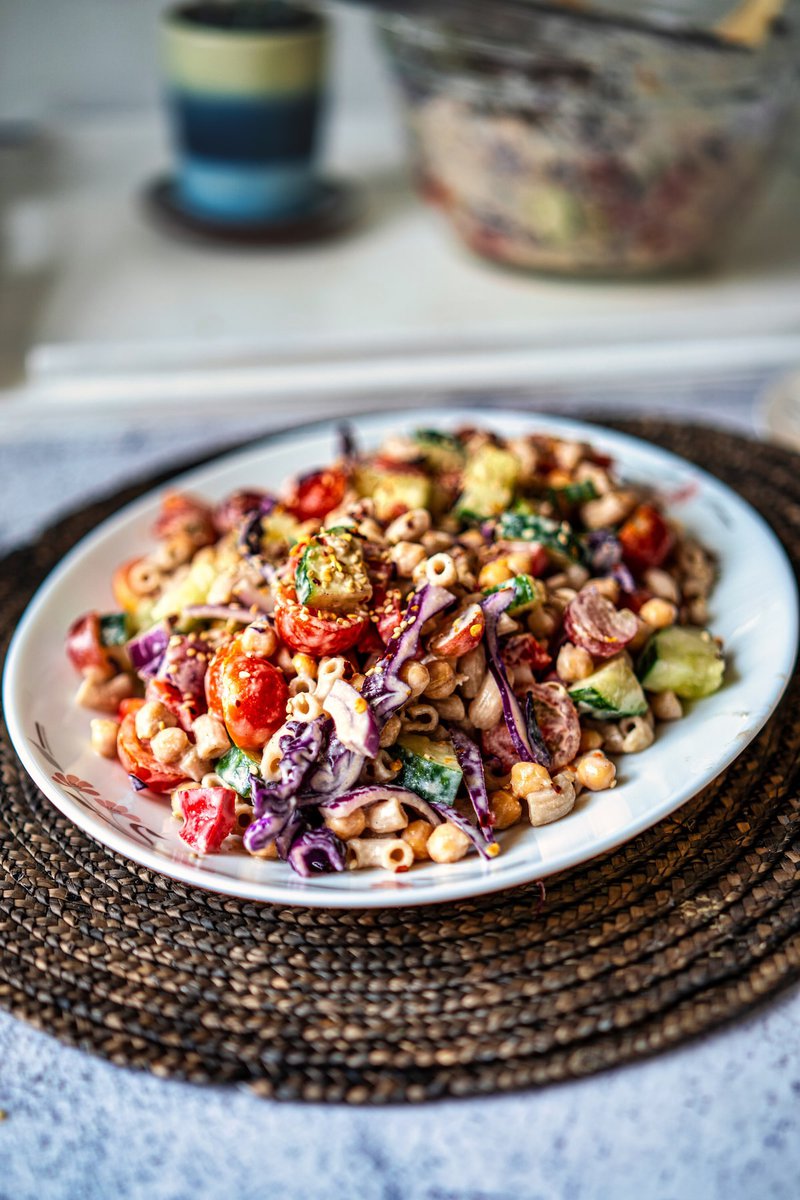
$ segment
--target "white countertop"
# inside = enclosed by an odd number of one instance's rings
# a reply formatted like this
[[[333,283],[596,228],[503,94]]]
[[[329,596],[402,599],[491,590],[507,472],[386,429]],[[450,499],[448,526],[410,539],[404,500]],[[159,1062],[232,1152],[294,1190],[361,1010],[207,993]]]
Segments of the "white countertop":
[[[121,1069],[67,1048],[0,1012],[0,1106],[8,1115],[0,1125],[0,1197],[16,1200],[242,1200],[265,1197],[281,1200],[625,1200],[795,1200],[800,1166],[800,988],[792,988],[747,1018],[650,1060],[533,1093],[477,1100],[365,1110],[261,1101],[241,1091],[188,1086]],[[5,482],[0,543],[7,548],[68,507],[153,471],[180,453],[194,454],[217,444],[219,432],[168,421],[132,420],[124,424],[78,426],[79,438],[33,425],[0,446],[0,477]],[[755,373],[698,382],[653,379],[634,388],[538,389],[535,401],[566,412],[587,404],[629,408],[644,402],[649,411],[722,421],[743,431],[753,427],[753,399],[767,376]],[[261,432],[277,417],[230,416],[222,426],[226,440]]]
[[[5,253],[0,283],[0,424],[36,413],[55,422],[83,409],[212,406],[221,390],[254,407],[275,408],[289,392],[303,408],[320,395],[357,396],[363,402],[379,388],[518,386],[535,379],[571,381],[609,370],[669,369],[676,358],[705,371],[733,360],[789,363],[800,356],[800,162],[788,159],[718,271],[694,277],[623,283],[533,277],[498,268],[467,253],[451,234],[441,214],[421,203],[409,187],[400,119],[384,94],[367,112],[338,107],[331,121],[325,170],[357,180],[365,195],[367,218],[347,236],[325,244],[266,252],[225,250],[187,244],[153,229],[139,202],[143,185],[170,166],[162,117],[156,110],[52,122],[30,141],[0,143],[0,206]]]

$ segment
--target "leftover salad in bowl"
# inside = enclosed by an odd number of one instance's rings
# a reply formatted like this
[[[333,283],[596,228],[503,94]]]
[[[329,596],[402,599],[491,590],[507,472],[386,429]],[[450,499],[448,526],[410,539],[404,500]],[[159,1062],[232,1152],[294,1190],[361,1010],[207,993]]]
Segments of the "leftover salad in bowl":
[[[83,613],[69,629],[65,652],[81,677],[76,703],[95,712],[87,732],[96,753],[119,762],[134,788],[165,796],[180,824],[180,838],[198,856],[222,851],[283,860],[301,877],[371,866],[402,873],[416,862],[452,863],[473,852],[491,859],[502,851],[503,831],[523,821],[538,826],[568,818],[582,790],[601,792],[616,786],[617,756],[647,750],[661,722],[681,719],[686,704],[719,690],[726,670],[721,645],[705,627],[715,567],[709,552],[669,517],[656,490],[620,480],[611,459],[583,441],[532,432],[509,437],[466,426],[449,433],[431,428],[387,438],[376,452],[361,452],[345,428],[337,461],[289,481],[278,495],[250,482],[215,505],[187,492],[168,491],[163,498],[151,552],[118,565],[111,584],[118,611]]]

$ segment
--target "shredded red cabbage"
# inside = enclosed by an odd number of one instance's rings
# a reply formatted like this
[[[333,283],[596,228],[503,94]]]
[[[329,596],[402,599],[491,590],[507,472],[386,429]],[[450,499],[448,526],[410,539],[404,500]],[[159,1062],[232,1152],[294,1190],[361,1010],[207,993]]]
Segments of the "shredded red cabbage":
[[[492,823],[488,796],[481,753],[476,744],[461,730],[451,729],[450,734],[457,759],[462,770],[464,782],[478,822],[479,828],[488,846],[496,843]]]
[[[139,676],[144,679],[152,678],[157,674],[168,645],[171,634],[171,627],[168,622],[164,621],[128,641],[126,647],[132,666]]]
[[[363,697],[351,684],[340,678],[334,681],[324,702],[324,708],[333,720],[338,739],[346,749],[369,758],[375,758],[379,749],[379,731],[377,722],[371,709]]]
[[[431,584],[426,584],[410,596],[397,634],[390,639],[384,654],[366,678],[361,694],[368,700],[380,728],[384,725],[390,716],[410,698],[411,692],[409,685],[399,678],[399,672],[403,665],[416,654],[423,626],[432,617],[455,602],[456,597],[445,589]],[[509,604],[513,597],[509,590]]]
[[[317,873],[341,872],[345,868],[346,854],[344,843],[329,829],[324,827],[317,829],[311,829],[301,833],[293,840],[287,856],[289,865],[302,877],[307,878]]]
[[[284,797],[274,791],[269,791],[268,786],[258,775],[251,774],[251,794],[254,805],[255,818],[246,829],[242,839],[246,849],[252,853],[262,850],[277,839],[295,814],[296,802],[294,796]]]
[[[413,809],[434,825],[441,824],[440,810],[414,792],[398,785],[386,784],[375,784],[360,787],[332,799],[315,796],[301,797],[301,804],[320,803],[320,812],[324,815],[342,817],[347,816],[358,809],[377,801],[396,798],[404,805]]]
[[[485,618],[485,640],[487,652],[487,664],[500,692],[504,718],[513,746],[521,761],[537,761],[528,739],[528,733],[521,709],[508,679],[500,651],[497,630],[498,620],[512,602],[514,597],[513,590],[506,588],[492,594],[485,598],[481,604]]]
[[[443,819],[451,822],[464,832],[480,855],[489,861],[496,856],[499,848],[494,840],[487,843],[481,831],[474,826],[454,809],[449,806],[432,800],[431,805],[434,809]]]
[[[248,625],[253,619],[253,613],[248,609],[232,605],[189,605],[183,611],[183,615],[190,618],[201,620],[229,620]]]
[[[177,688],[183,698],[190,696],[195,700],[202,702],[201,708],[205,708],[204,682],[208,663],[206,648],[202,640],[193,635],[186,636],[174,635],[170,639],[157,673],[157,678],[165,680]]]
[[[348,791],[354,787],[360,775],[364,762],[364,756],[347,749],[333,731],[330,737],[323,760],[306,781],[312,792],[330,796]]]

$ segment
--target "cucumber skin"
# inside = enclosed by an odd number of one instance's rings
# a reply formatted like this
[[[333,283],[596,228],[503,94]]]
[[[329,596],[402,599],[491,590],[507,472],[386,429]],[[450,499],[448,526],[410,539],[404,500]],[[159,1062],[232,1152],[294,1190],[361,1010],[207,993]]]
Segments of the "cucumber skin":
[[[129,640],[127,615],[123,613],[112,613],[100,617],[100,631],[102,645],[108,647],[123,645]]]
[[[674,691],[681,699],[701,699],[716,692],[722,685],[725,669],[725,659],[713,643],[702,637],[704,631],[687,627],[673,626],[653,634],[641,653],[637,673],[643,687],[652,692]],[[669,640],[683,642],[683,653],[669,652]]]
[[[215,773],[222,779],[224,783],[235,791],[243,798],[249,798],[252,790],[250,776],[253,771],[257,771],[258,763],[238,747],[232,746],[218,761],[215,767]]]
[[[424,798],[452,806],[462,780],[462,772],[460,768],[453,769],[419,755],[398,743],[393,749],[404,765],[396,782]]]
[[[486,596],[505,589],[514,589],[514,599],[507,610],[510,616],[520,613],[525,612],[541,604],[544,596],[544,590],[537,580],[530,576],[522,574],[484,591]]]
[[[576,563],[582,563],[584,556],[580,542],[567,522],[558,522],[532,514],[505,512],[500,517],[500,535],[505,539],[536,541],[561,559]]]
[[[611,720],[643,715],[647,712],[648,704],[639,682],[633,672],[626,667],[622,669],[620,665],[612,662],[601,668],[585,679],[578,682],[569,689],[569,694],[574,703],[579,706],[582,713],[594,719]],[[608,699],[602,687],[602,681],[613,677],[614,672],[624,675],[629,672],[630,680],[624,695],[636,701],[622,706],[613,703]]]
[[[613,720],[643,715],[647,712],[647,703],[645,698],[644,704],[633,708],[620,709],[606,702],[603,696],[592,688],[572,690],[568,693],[575,704],[580,706],[581,714],[596,720]]]

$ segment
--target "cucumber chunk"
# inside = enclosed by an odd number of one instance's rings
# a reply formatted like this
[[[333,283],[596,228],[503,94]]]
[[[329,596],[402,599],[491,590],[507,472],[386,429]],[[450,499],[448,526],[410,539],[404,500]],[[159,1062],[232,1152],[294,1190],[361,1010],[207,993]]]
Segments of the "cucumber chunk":
[[[725,668],[724,656],[707,630],[691,627],[673,626],[654,633],[645,646],[640,656],[637,673],[645,689],[653,692],[674,691],[680,698],[691,699],[701,698],[717,691],[722,684]]]
[[[295,582],[298,601],[302,604],[317,610],[337,612],[351,611],[371,598],[372,588],[364,563],[361,542],[347,529],[338,528],[320,534],[310,540],[303,552],[296,573]]]
[[[583,562],[583,553],[581,545],[568,522],[554,520],[534,514],[528,514],[521,512],[504,512],[500,519],[498,532],[500,537],[509,540],[519,540],[534,541],[542,545],[557,562],[566,564]]]
[[[382,521],[389,521],[406,511],[429,507],[431,496],[431,481],[422,469],[400,463],[391,466],[371,463],[359,465],[354,472],[354,484],[359,495],[373,498],[376,517]]]
[[[452,805],[454,801],[462,779],[462,772],[451,743],[435,743],[423,735],[407,734],[400,739],[394,749],[404,765],[396,782],[426,799]]]
[[[439,431],[427,429],[418,429],[414,434],[414,439],[428,467],[438,471],[446,471],[459,470],[463,467],[465,455],[464,447],[454,436]]]
[[[232,746],[218,761],[215,767],[215,772],[227,786],[231,788],[244,798],[248,798],[251,794],[251,774],[258,774],[259,768],[258,759],[250,755],[236,746]]]
[[[545,597],[545,588],[541,581],[527,574],[519,574],[500,584],[485,590],[484,594],[488,595],[504,589],[512,589],[514,593],[514,598],[507,611],[512,616],[528,611],[541,604]]]
[[[575,683],[569,689],[570,696],[581,712],[597,719],[617,719],[622,717],[643,715],[647,710],[647,701],[639,681],[625,658],[621,656],[610,660],[588,677]]]
[[[514,455],[488,443],[477,450],[468,463],[463,474],[463,491],[456,505],[456,514],[467,519],[474,519],[475,514],[485,517],[496,516],[511,504],[521,468],[520,462]]]
[[[100,617],[100,636],[102,644],[107,647],[124,645],[129,638],[127,613],[114,613]]]
[[[218,575],[218,571],[213,555],[206,557],[195,557],[190,566],[187,574],[169,585],[153,605],[151,619],[155,622],[172,615],[179,615],[183,609],[191,605],[198,605],[206,603],[208,594]]]

